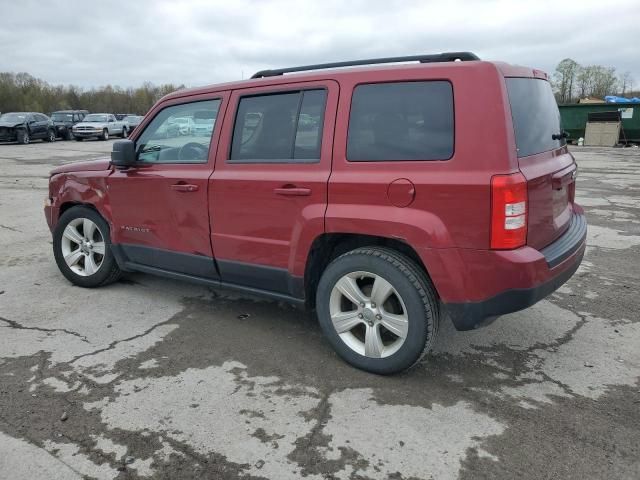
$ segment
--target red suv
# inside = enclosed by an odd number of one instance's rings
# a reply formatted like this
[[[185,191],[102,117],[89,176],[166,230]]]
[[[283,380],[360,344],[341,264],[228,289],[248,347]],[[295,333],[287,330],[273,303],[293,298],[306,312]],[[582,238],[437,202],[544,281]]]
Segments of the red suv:
[[[566,282],[577,269],[585,251],[586,223],[583,210],[574,202],[576,163],[567,149],[551,87],[544,72],[502,63],[481,61],[469,52],[367,60],[257,72],[250,80],[175,92],[158,101],[129,140],[116,141],[109,159],[65,165],[52,171],[45,214],[53,235],[54,256],[62,273],[77,286],[98,287],[117,280],[122,271],[139,271],[240,290],[315,308],[324,334],[340,356],[358,368],[378,373],[393,373],[414,365],[432,346],[442,316],[448,315],[460,331],[475,328],[499,316],[531,306]],[[193,130],[170,134],[184,118],[193,120]],[[367,65],[363,68],[332,68]]]

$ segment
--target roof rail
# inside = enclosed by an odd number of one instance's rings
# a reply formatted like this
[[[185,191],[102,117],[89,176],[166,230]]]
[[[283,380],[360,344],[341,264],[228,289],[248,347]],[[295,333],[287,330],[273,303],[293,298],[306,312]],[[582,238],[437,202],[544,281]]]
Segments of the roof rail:
[[[422,63],[428,63],[481,60],[474,53],[468,52],[443,52],[445,53],[396,57],[391,57],[338,62],[311,65],[269,70],[262,70],[257,72],[251,77],[252,79],[259,78],[277,76],[287,73],[343,67],[368,65],[405,62],[416,61]]]

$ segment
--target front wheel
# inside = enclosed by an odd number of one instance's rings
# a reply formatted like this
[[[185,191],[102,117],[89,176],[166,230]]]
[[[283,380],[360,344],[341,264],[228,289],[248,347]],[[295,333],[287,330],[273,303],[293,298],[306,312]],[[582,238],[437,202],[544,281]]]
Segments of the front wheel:
[[[65,139],[69,141],[73,140],[74,138],[73,134],[71,129],[70,128],[66,130]]]
[[[121,136],[122,136],[123,139],[126,139],[128,135],[128,132],[126,127],[123,127]]]
[[[50,142],[55,142],[56,138],[55,130],[49,129],[45,138],[45,141]]]
[[[116,281],[122,274],[112,254],[108,223],[96,211],[88,207],[76,206],[66,211],[61,217],[53,233],[53,240],[54,256],[59,269],[64,276],[74,284],[82,287],[91,288],[106,285]]]
[[[109,139],[109,133],[107,129],[104,129],[101,136],[99,138],[104,141]]]
[[[17,140],[19,144],[29,144],[30,142],[30,136],[28,131],[26,130],[19,130],[17,133]]]
[[[376,247],[356,249],[337,258],[326,268],[319,282],[316,299],[317,313],[322,330],[336,352],[347,362],[360,369],[379,374],[393,374],[409,368],[418,362],[432,347],[438,329],[439,311],[436,293],[426,273],[408,257],[394,250]]]

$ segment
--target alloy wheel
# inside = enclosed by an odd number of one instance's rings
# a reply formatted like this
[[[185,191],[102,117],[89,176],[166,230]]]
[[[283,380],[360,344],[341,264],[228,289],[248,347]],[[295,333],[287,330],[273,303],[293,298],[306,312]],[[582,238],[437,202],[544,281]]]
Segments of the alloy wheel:
[[[352,350],[361,355],[371,358],[384,358],[394,354],[401,348],[408,334],[409,321],[407,309],[402,298],[390,282],[379,275],[363,271],[347,273],[337,281],[332,290],[329,305],[329,310],[332,324],[342,341]]]
[[[61,241],[61,249],[64,260],[68,267],[75,273],[81,276],[90,276],[96,273],[100,268],[104,260],[105,252],[105,242],[103,234],[98,227],[92,220],[85,218],[76,218],[67,225],[64,230]]]

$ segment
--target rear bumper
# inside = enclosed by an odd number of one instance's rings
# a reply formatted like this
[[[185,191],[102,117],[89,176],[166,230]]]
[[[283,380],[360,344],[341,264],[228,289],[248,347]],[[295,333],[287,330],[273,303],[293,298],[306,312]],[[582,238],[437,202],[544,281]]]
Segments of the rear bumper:
[[[457,330],[470,330],[489,323],[499,316],[524,309],[541,300],[559,288],[576,272],[583,258],[586,246],[587,223],[584,215],[581,211],[574,214],[569,229],[556,241],[541,251],[526,247],[509,252],[496,252],[496,269],[489,264],[480,266],[476,263],[468,264],[467,275],[476,276],[476,279],[486,285],[505,285],[505,276],[512,279],[514,284],[488,297],[478,300],[460,302],[443,300],[443,308],[449,314]],[[508,272],[509,266],[507,262],[510,257],[514,261],[511,265],[512,272]],[[486,261],[492,258],[484,256]]]

